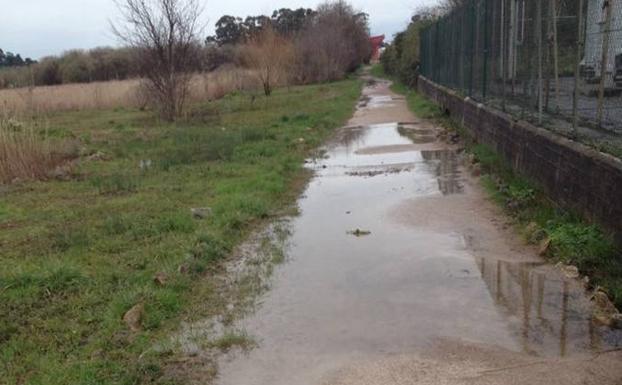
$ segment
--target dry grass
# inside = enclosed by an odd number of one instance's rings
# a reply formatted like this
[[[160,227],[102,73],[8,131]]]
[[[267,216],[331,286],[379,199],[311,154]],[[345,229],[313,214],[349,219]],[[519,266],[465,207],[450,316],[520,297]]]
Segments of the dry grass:
[[[145,101],[140,92],[140,80],[136,79],[119,81],[97,82],[85,84],[73,84],[27,88],[0,90],[0,115],[7,116],[39,116],[54,112],[89,109],[110,109],[124,107],[141,107],[145,105]],[[256,76],[250,70],[231,68],[194,76],[190,90],[189,101],[212,100],[217,99],[233,91],[255,89],[259,87]]]
[[[50,140],[39,135],[33,128],[25,126],[17,121],[10,119],[0,119],[0,184],[10,183],[16,179],[44,179],[48,177],[50,172],[66,160],[67,156],[63,155],[57,151],[54,151],[53,146]]]

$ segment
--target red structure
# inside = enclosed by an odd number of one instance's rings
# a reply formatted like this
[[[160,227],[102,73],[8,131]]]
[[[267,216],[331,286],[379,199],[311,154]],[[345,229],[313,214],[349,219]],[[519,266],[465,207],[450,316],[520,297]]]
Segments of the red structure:
[[[374,36],[370,37],[370,42],[372,49],[372,53],[371,60],[375,61],[379,60],[380,54],[380,48],[382,47],[385,37],[385,35],[380,35],[378,36]]]

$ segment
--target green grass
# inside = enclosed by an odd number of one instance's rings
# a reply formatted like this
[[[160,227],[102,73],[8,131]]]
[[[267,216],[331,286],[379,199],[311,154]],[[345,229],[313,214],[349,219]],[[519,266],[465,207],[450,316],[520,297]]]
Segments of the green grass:
[[[515,219],[518,230],[523,234],[527,242],[536,244],[550,239],[550,245],[545,255],[552,261],[576,265],[582,273],[589,276],[593,285],[599,285],[606,289],[618,307],[622,307],[622,260],[619,249],[610,237],[598,225],[588,223],[578,215],[558,207],[536,186],[526,179],[517,174],[491,149],[485,145],[477,144],[469,147],[469,151],[473,153],[483,172],[482,183],[494,201],[504,207],[505,211]]]
[[[257,344],[256,342],[244,332],[228,331],[221,336],[212,341],[208,345],[210,346],[226,352],[235,347],[238,347],[242,349],[247,350]]]
[[[218,289],[210,276],[218,274],[229,253],[257,224],[278,214],[295,201],[308,175],[302,166],[304,158],[351,115],[362,85],[355,79],[340,82],[275,91],[272,97],[252,100],[249,94],[233,94],[217,102],[194,106],[186,123],[165,124],[155,121],[148,112],[124,109],[105,111],[80,111],[47,117],[46,126],[58,137],[79,138],[84,154],[103,152],[108,160],[91,161],[85,156],[75,170],[76,178],[69,181],[33,182],[9,187],[0,198],[0,247],[3,266],[0,278],[0,383],[59,384],[133,384],[160,381],[168,357],[149,348],[167,338],[182,318],[190,320],[224,313],[227,305],[215,294]],[[145,308],[141,331],[133,336],[121,320],[126,311],[140,302]],[[211,214],[203,220],[193,219],[190,209],[194,207],[211,207]],[[244,342],[230,335],[217,345],[223,348]],[[161,271],[168,276],[165,286],[156,284],[153,277]]]
[[[481,183],[493,200],[503,207],[509,215],[515,219],[518,229],[530,243],[538,243],[549,238],[551,244],[546,254],[551,261],[577,265],[581,272],[589,276],[593,285],[600,285],[606,289],[618,307],[622,309],[622,259],[621,252],[608,235],[597,225],[588,223],[579,216],[558,207],[536,186],[527,179],[518,174],[489,146],[475,143],[467,131],[459,124],[443,114],[435,104],[415,90],[410,89],[397,80],[385,74],[381,65],[375,65],[370,72],[375,76],[387,78],[393,81],[392,90],[406,96],[410,108],[417,116],[434,120],[449,130],[459,134],[464,139],[467,151],[472,154],[482,170]]]

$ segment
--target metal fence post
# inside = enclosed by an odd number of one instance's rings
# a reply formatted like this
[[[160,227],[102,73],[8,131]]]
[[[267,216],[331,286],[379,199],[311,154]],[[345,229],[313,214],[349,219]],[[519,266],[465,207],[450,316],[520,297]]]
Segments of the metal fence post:
[[[557,21],[557,13],[556,4],[557,0],[551,0],[550,2],[552,23],[553,29],[553,51],[554,71],[555,93],[555,100],[556,112],[558,112],[560,104],[559,96],[560,98],[559,69],[558,46]]]
[[[599,127],[602,127],[605,83],[607,74],[609,57],[608,56],[611,27],[612,11],[615,0],[609,0],[604,2],[607,5],[605,25],[604,25],[602,49],[601,70],[599,87],[598,98],[598,110],[597,117]]]
[[[579,84],[580,76],[580,64],[582,57],[584,44],[583,17],[584,0],[579,0],[578,19],[578,24],[577,45],[575,65],[574,93],[573,102],[573,131],[576,132],[578,125],[579,118],[578,113]]]
[[[474,70],[475,71],[474,65],[475,51],[474,53],[475,45],[475,25],[474,20],[475,6],[473,1],[471,1],[469,6],[470,10],[469,14],[470,14],[471,35],[470,44],[470,58],[469,91],[468,95],[472,98],[473,91]]]
[[[537,84],[538,90],[537,89],[538,105],[538,123],[541,124],[542,122],[543,110],[543,67],[542,59],[543,61],[542,40],[542,1],[536,1],[537,5],[536,13],[537,43],[538,76]]]
[[[489,27],[488,29],[489,19],[488,21],[489,14],[488,10],[489,0],[484,0],[484,32],[483,36],[484,40],[483,57],[483,68],[482,91],[482,97],[483,101],[485,101],[487,94],[488,58],[489,44]]]
[[[506,109],[505,101],[506,99],[506,69],[505,56],[506,52],[505,43],[505,0],[501,0],[501,12],[500,35],[500,44],[501,66],[502,94],[502,110],[505,111]]]

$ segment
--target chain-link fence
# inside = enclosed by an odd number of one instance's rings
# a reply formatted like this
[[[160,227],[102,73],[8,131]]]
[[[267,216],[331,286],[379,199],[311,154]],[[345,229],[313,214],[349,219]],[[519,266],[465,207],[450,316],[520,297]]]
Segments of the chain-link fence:
[[[423,30],[421,37],[421,74],[436,82],[454,89],[465,95],[499,108],[540,125],[576,133],[578,129],[622,138],[622,0],[465,0],[464,4]]]

